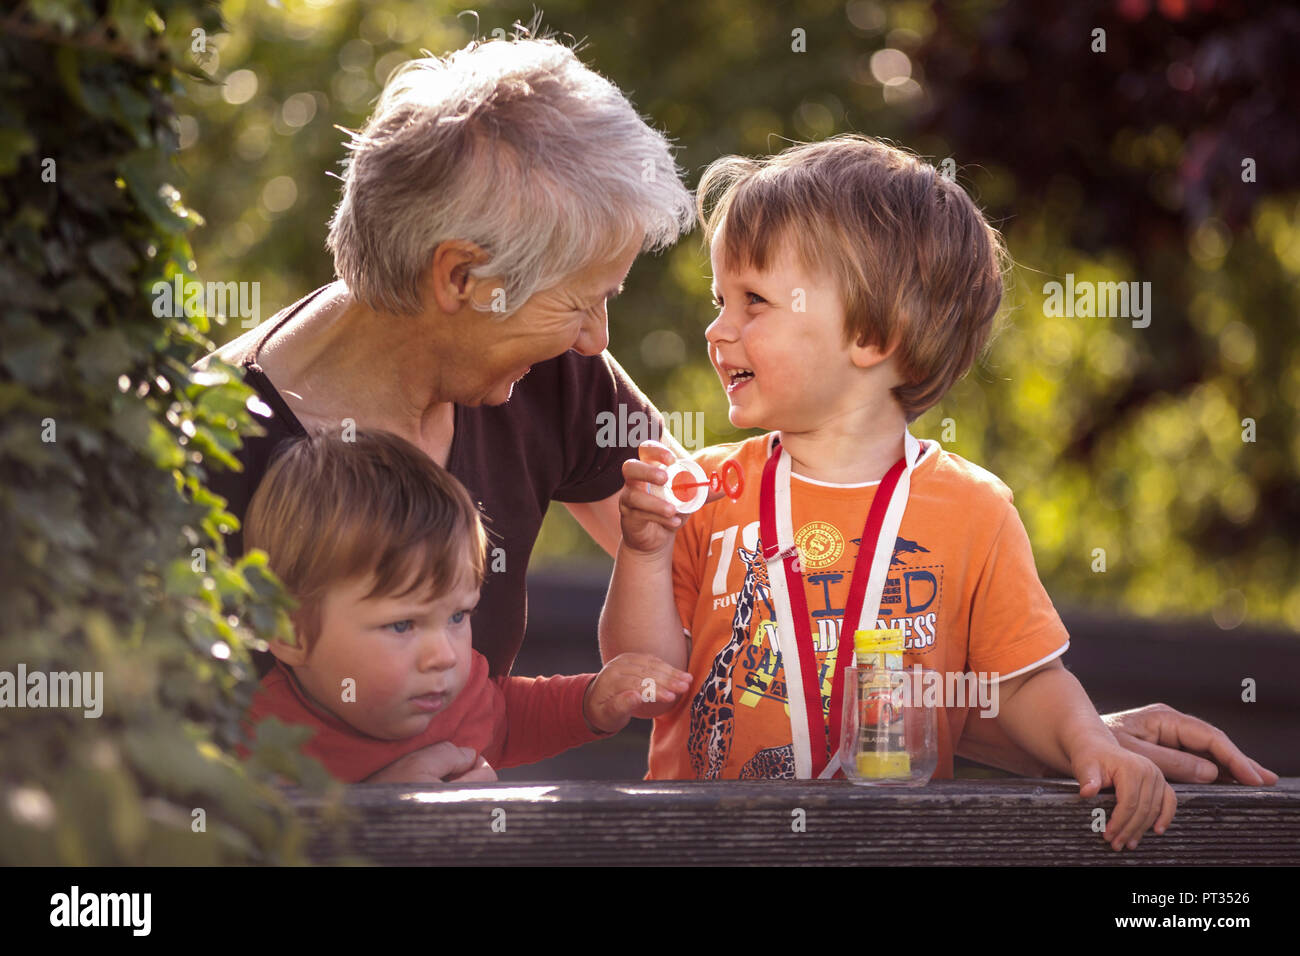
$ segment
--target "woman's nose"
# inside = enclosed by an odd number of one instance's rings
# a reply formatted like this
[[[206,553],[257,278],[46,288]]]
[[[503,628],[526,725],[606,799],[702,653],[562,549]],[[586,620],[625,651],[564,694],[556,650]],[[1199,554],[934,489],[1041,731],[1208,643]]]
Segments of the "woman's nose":
[[[587,356],[595,356],[601,354],[609,345],[608,326],[608,314],[606,305],[603,303],[592,311],[584,322],[578,339],[573,348],[580,354]]]

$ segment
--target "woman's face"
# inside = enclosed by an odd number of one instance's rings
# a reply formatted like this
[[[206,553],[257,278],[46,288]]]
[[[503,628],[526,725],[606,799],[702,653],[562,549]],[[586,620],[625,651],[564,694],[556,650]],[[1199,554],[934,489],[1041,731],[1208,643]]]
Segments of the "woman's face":
[[[554,287],[534,293],[520,308],[501,321],[490,311],[463,309],[454,318],[454,359],[442,366],[445,392],[455,395],[455,402],[468,405],[500,405],[510,398],[514,386],[534,365],[573,350],[588,356],[600,355],[608,345],[607,302],[618,294],[642,243],[637,239],[608,259],[592,264]],[[474,299],[481,305],[491,305],[493,291],[502,284],[489,278],[476,283]]]

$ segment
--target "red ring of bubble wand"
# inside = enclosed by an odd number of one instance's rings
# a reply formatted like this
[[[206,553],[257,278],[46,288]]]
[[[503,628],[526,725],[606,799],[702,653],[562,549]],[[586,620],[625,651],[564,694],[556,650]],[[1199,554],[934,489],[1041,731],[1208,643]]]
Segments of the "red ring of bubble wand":
[[[691,459],[683,459],[669,466],[667,480],[663,486],[649,485],[653,491],[673,504],[681,515],[691,513],[702,507],[710,492],[722,492],[733,501],[739,499],[744,490],[743,470],[736,461],[728,459],[716,471],[706,474],[701,466]],[[683,499],[682,494],[694,489],[696,493],[688,499]],[[680,481],[684,478],[695,477],[696,481]],[[697,489],[706,488],[710,490],[702,493]]]

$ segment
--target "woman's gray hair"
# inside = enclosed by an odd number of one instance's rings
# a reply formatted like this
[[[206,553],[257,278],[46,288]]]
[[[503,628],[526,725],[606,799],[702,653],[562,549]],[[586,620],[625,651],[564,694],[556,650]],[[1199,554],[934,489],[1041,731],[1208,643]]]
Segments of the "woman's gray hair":
[[[363,131],[351,134],[342,197],[331,222],[327,246],[352,295],[372,308],[406,315],[421,311],[421,285],[435,248],[445,240],[471,240],[491,257],[471,271],[474,276],[503,276],[505,288],[490,307],[504,318],[534,294],[611,255],[643,235],[642,251],[666,249],[695,224],[692,198],[680,179],[667,138],[647,125],[616,86],[583,64],[571,49],[551,39],[516,38],[475,42],[447,56],[411,60],[393,73]]]

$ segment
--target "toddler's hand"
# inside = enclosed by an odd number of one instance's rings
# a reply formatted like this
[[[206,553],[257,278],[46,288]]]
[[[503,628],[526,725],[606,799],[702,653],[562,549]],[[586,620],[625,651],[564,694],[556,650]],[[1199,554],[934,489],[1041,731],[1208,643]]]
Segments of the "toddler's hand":
[[[496,779],[494,774],[490,777],[477,776],[487,764],[469,748],[461,748],[447,741],[424,747],[407,754],[368,777],[365,782],[438,783],[450,780]]]
[[[638,447],[639,458],[625,461],[622,470],[626,485],[619,499],[622,534],[625,547],[645,554],[654,554],[671,547],[674,535],[684,519],[673,505],[649,491],[648,484],[663,486],[667,480],[667,467],[676,461],[673,452],[659,442],[647,440]]]
[[[1135,849],[1146,830],[1154,825],[1154,833],[1163,834],[1175,816],[1177,797],[1159,769],[1151,760],[1103,741],[1078,748],[1072,755],[1071,769],[1080,784],[1080,797],[1095,796],[1101,789],[1113,786],[1116,794],[1116,804],[1102,837],[1118,852],[1126,845]]]
[[[478,755],[471,769],[458,776],[450,776],[445,778],[447,782],[494,782],[498,780],[494,770],[481,755]]]
[[[607,663],[589,686],[584,704],[585,715],[592,726],[607,733],[617,732],[625,727],[632,717],[652,718],[670,710],[691,687],[691,674],[678,670],[657,657],[640,653],[624,653]]]

